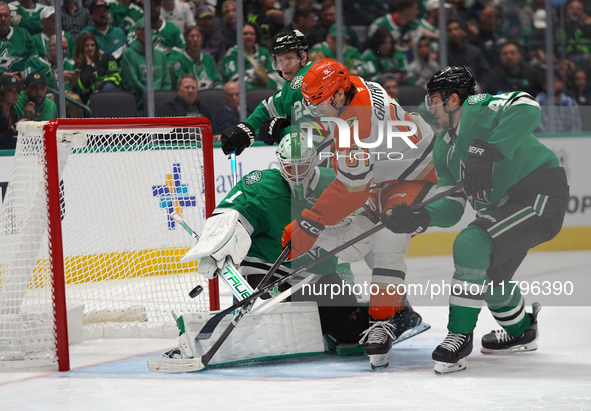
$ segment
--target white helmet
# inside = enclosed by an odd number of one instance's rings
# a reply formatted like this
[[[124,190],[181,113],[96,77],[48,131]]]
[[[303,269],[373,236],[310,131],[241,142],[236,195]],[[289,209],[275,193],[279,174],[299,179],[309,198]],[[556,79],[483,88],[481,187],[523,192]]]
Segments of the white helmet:
[[[315,174],[316,156],[316,149],[312,146],[310,149],[305,133],[301,133],[293,132],[282,139],[276,151],[276,154],[279,164],[280,171],[283,177],[288,183],[293,196],[296,200],[301,201],[306,197],[310,183]]]

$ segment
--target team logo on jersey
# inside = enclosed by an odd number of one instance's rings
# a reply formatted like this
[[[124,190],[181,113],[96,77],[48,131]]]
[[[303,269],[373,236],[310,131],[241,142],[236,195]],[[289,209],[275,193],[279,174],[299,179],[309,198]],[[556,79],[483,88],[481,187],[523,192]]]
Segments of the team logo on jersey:
[[[486,99],[486,94],[476,94],[478,95],[473,95],[469,96],[468,100],[468,104],[472,105],[482,101]]]
[[[359,120],[357,116],[356,116],[349,118],[345,120],[345,121],[351,130],[354,126],[355,122]]]
[[[245,182],[247,185],[251,185],[254,184],[260,180],[261,180],[262,176],[262,175],[261,171],[256,171],[252,172],[245,177]]]
[[[303,76],[297,76],[293,78],[290,84],[290,88],[295,90],[301,88],[303,80]]]

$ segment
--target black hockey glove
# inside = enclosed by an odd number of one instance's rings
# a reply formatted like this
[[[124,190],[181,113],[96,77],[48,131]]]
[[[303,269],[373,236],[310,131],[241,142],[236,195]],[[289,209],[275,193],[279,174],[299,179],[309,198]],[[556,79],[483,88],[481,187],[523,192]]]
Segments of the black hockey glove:
[[[429,225],[431,217],[429,212],[425,208],[421,208],[415,211],[411,211],[407,204],[395,204],[392,208],[381,214],[380,218],[383,224],[390,230],[395,233],[402,233],[417,234],[426,231]]]
[[[255,134],[253,129],[249,124],[242,122],[225,129],[221,132],[221,143],[223,152],[228,155],[233,151],[235,151],[236,155],[240,155],[243,151],[253,143],[255,138]]]
[[[495,162],[502,160],[504,157],[500,151],[495,147],[487,142],[480,139],[476,139],[469,148],[464,178],[464,190],[468,196],[473,196],[473,199],[480,200],[484,200],[486,194],[494,189],[493,172]]]
[[[289,126],[290,126],[290,121],[282,117],[275,117],[264,120],[259,129],[259,139],[268,145],[279,144],[279,143],[284,135],[281,130]]]

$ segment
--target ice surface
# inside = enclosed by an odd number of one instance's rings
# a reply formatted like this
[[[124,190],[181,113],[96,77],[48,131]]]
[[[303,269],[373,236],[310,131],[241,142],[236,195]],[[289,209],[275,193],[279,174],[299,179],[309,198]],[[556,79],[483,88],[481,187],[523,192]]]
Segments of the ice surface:
[[[466,371],[442,376],[434,376],[431,352],[446,336],[447,306],[417,298],[412,302],[432,329],[393,348],[389,368],[372,372],[366,357],[341,358],[328,354],[301,359],[208,369],[198,373],[175,375],[151,373],[146,366],[147,359],[177,345],[174,340],[95,340],[71,347],[72,372],[43,371],[0,374],[0,410],[206,410],[408,410],[545,410],[591,410],[591,307],[581,305],[590,303],[591,299],[575,300],[579,306],[571,306],[566,297],[555,303],[545,303],[539,316],[539,349],[535,352],[504,356],[485,356],[479,352],[481,336],[498,326],[484,307],[475,332],[475,346]],[[530,253],[514,279],[529,281],[570,279],[580,296],[588,296],[591,289],[591,251],[575,252]],[[451,279],[453,265],[450,256],[408,259],[408,282],[442,281]],[[366,279],[369,272],[361,262],[353,266],[358,281]],[[527,309],[538,298],[526,295]],[[224,291],[222,305],[229,304],[230,294]]]

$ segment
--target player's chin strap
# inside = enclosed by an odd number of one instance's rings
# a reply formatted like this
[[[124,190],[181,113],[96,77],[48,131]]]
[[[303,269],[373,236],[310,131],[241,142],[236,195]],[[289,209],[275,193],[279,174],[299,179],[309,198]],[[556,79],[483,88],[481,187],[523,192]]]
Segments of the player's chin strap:
[[[454,142],[457,136],[456,130],[457,126],[453,127],[453,115],[462,108],[462,104],[460,104],[452,111],[445,110],[448,114],[449,123],[448,133],[452,141],[452,143]],[[447,106],[447,102],[449,101],[449,97],[448,100],[443,103],[446,108],[447,108],[451,106]]]

